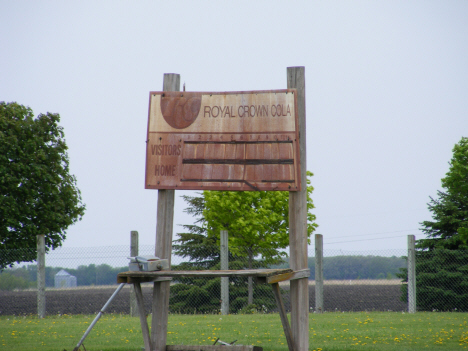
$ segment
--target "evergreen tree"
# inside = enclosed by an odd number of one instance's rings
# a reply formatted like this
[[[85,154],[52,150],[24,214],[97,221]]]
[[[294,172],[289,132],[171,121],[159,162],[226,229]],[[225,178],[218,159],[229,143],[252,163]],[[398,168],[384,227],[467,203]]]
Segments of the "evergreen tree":
[[[194,225],[184,225],[185,233],[179,233],[173,249],[175,254],[190,259],[173,269],[220,269],[220,230],[229,230],[229,269],[262,268],[283,262],[287,255],[284,250],[289,244],[288,229],[289,231],[288,210],[289,192],[263,191],[251,192],[205,191],[198,196],[182,196],[189,206],[185,211],[196,218]],[[213,279],[177,278],[181,284],[172,287],[171,305],[176,311],[185,312],[196,312],[212,312],[220,308],[220,279]],[[261,310],[269,310],[275,306],[270,286],[258,285],[253,290],[253,278],[230,278],[230,311],[235,312],[252,305]],[[316,228],[315,217],[311,212],[314,207],[311,197],[313,188],[310,184],[310,179],[307,179],[308,238]],[[312,172],[307,172],[308,177],[312,176]]]
[[[184,211],[194,216],[196,220],[193,225],[183,225],[186,233],[178,233],[179,239],[174,242],[173,253],[189,260],[171,268],[175,270],[199,270],[220,269],[220,246],[219,237],[213,234],[208,234],[203,213],[205,206],[205,198],[201,192],[200,196],[182,196],[189,205]],[[179,277],[175,285],[171,287],[170,307],[172,312],[185,313],[218,313],[220,308],[220,278],[213,279],[192,277]],[[256,286],[253,293],[253,306],[248,304],[248,278],[242,277],[231,277],[229,290],[230,300],[230,312],[235,313],[254,310],[270,311],[276,308],[275,300],[270,287],[262,284]],[[229,254],[229,263],[230,269],[246,269],[249,265],[249,261],[244,257],[235,254],[230,249]],[[279,263],[282,258],[272,259],[268,257],[264,259],[257,259],[250,262],[253,268],[264,268],[271,262]]]
[[[468,138],[463,137],[460,141],[453,149],[453,156],[450,162],[450,167],[446,175],[442,180],[442,186],[446,191],[438,191],[438,199],[432,199],[428,205],[429,209],[432,213],[433,221],[426,221],[422,222],[423,230],[426,234],[427,238],[418,241],[418,248],[432,250],[438,248],[452,249],[467,248],[466,240],[468,233]]]
[[[422,231],[428,236],[424,239],[418,240],[416,244],[416,298],[418,310],[440,310],[444,311],[453,310],[468,311],[468,247],[467,243],[468,231],[468,138],[463,137],[453,149],[453,156],[451,160],[449,169],[442,181],[443,191],[438,191],[438,199],[431,198],[428,207],[432,214],[433,221],[422,221]],[[406,300],[406,285],[401,299]],[[407,272],[404,271],[401,277],[407,280]]]

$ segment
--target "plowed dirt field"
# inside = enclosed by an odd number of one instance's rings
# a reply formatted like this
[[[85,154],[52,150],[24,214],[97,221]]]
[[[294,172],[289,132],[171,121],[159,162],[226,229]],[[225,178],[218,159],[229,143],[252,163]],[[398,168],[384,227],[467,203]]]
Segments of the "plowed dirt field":
[[[400,300],[400,284],[335,284],[324,285],[324,311],[407,311],[407,304]],[[59,314],[95,314],[102,308],[115,290],[117,286],[65,289],[54,289],[46,290],[46,310],[48,315]],[[37,302],[36,291],[32,290],[25,291],[0,291],[0,315],[27,315],[37,313]],[[129,313],[130,290],[127,285],[115,298],[106,312],[111,313]],[[152,285],[145,284],[142,289],[144,295],[146,308],[149,314],[151,307]],[[309,308],[311,312],[315,307],[315,288],[312,284],[309,288],[310,292]],[[287,288],[283,286],[285,307],[289,310],[289,296]]]

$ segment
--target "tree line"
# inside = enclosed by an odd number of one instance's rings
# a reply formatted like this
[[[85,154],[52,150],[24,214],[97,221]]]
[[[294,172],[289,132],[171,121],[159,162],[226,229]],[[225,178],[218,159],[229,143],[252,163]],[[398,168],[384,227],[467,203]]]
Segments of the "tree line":
[[[75,269],[71,268],[53,267],[45,267],[46,287],[50,288],[55,286],[55,276],[59,271],[63,269],[70,274],[76,277],[78,286],[109,285],[116,284],[116,278],[118,273],[128,271],[128,266],[120,267],[112,267],[106,264],[95,265],[94,263],[89,265],[80,265]],[[26,289],[36,287],[37,275],[37,265],[28,265],[24,267],[4,269],[0,275],[0,290]]]
[[[325,279],[333,280],[366,279],[390,279],[395,278],[400,269],[406,266],[406,260],[401,257],[361,256],[335,256],[333,257],[325,257],[323,263]],[[106,264],[81,265],[76,268],[46,267],[46,287],[55,287],[54,280],[56,274],[63,269],[77,278],[77,286],[109,285],[116,284],[116,277],[119,272],[127,271],[129,267],[112,267]],[[21,267],[4,269],[0,276],[0,290],[26,289],[36,287],[37,265],[28,265]],[[272,268],[288,268],[289,264],[285,260],[282,264],[269,265],[262,259],[254,259],[251,264],[257,268],[267,267]],[[230,269],[242,269],[248,264],[245,258],[231,254]],[[216,268],[219,264],[219,251],[214,244],[212,250],[213,257],[207,265],[211,268]],[[311,272],[309,279],[315,280],[315,257],[308,257],[308,266]],[[172,269],[182,269],[191,268],[190,263],[186,262],[173,267]],[[204,251],[208,252],[209,247],[203,246]],[[204,266],[199,268],[208,268]]]
[[[402,268],[406,267],[406,261],[405,257],[398,257],[396,256],[388,257],[369,255],[365,256],[361,255],[356,256],[346,255],[341,256],[323,257],[323,276],[325,280],[344,280],[367,279],[396,279]],[[308,267],[310,270],[310,280],[315,280],[315,257],[308,257]],[[286,261],[285,263],[271,267],[273,268],[289,268],[289,265]]]

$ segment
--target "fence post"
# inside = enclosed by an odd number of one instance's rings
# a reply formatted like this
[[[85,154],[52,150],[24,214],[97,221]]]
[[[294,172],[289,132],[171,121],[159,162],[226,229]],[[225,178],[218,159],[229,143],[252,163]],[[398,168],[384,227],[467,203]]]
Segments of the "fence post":
[[[220,235],[220,245],[221,270],[229,270],[228,255],[228,230],[221,230]],[[229,277],[221,277],[221,315],[229,315]]]
[[[322,313],[324,309],[324,305],[323,282],[323,235],[317,233],[315,236],[315,313]]]
[[[46,309],[45,286],[45,235],[37,235],[37,310],[38,318],[41,319],[45,317]]]
[[[408,266],[408,313],[416,313],[416,268],[415,245],[415,235],[408,235],[408,258],[407,262]]]
[[[131,231],[130,240],[130,257],[134,257],[139,255],[139,236],[138,231]],[[139,312],[137,304],[135,292],[133,284],[131,284],[130,287],[130,315],[133,317],[139,317]]]

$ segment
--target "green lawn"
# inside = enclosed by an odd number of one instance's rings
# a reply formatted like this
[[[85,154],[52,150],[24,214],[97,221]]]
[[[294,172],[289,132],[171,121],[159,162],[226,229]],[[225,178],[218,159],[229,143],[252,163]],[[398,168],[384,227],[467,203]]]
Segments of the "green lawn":
[[[320,315],[310,314],[310,350],[336,351],[353,350],[459,350],[468,349],[468,313],[424,313],[408,314],[392,312],[379,312],[365,313],[327,313]],[[224,341],[238,340],[236,344],[256,345],[268,350],[288,350],[278,314],[253,314],[251,315],[169,315],[168,344],[211,345],[217,337]],[[0,350],[14,350],[72,351],[88,326],[94,320],[94,315],[74,315],[52,316],[40,320],[33,316],[26,317],[0,316]],[[102,317],[84,343],[87,351],[111,351],[140,351],[143,344],[138,318],[133,318],[126,315],[117,315],[109,314]]]

